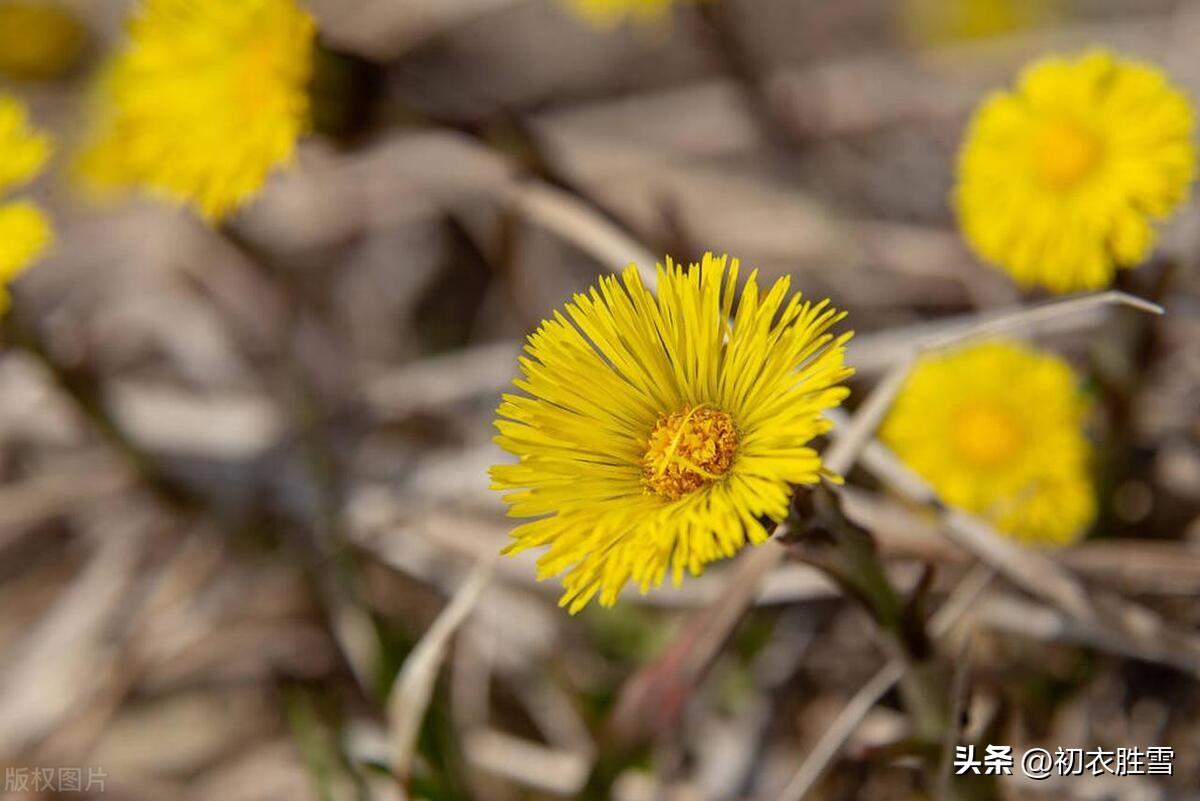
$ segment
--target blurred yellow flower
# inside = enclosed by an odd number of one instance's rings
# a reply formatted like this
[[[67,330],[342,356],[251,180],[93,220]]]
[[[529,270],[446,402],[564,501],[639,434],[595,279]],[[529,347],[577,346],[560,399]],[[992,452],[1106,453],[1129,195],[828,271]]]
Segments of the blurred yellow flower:
[[[51,228],[43,213],[35,204],[27,201],[15,201],[0,205],[0,315],[7,310],[10,303],[7,285],[46,251],[52,240]]]
[[[587,21],[601,28],[612,28],[630,18],[646,22],[653,22],[663,17],[676,0],[565,0],[571,8]]]
[[[529,337],[516,386],[527,394],[505,395],[497,413],[498,445],[518,457],[518,463],[492,467],[493,488],[505,491],[510,516],[539,518],[516,527],[506,554],[549,545],[537,564],[539,580],[567,571],[561,604],[576,613],[598,594],[601,605],[613,605],[626,582],[635,581],[643,592],[662,583],[669,566],[678,585],[685,569],[699,575],[704,565],[769,537],[765,521],[779,521],[787,515],[792,485],[816,483],[823,472],[820,456],[806,444],[830,428],[821,411],[838,404],[848,392],[838,384],[852,373],[842,362],[847,333],[835,338],[828,330],[844,316],[823,301],[814,305],[789,294],[787,277],[761,293],[753,272],[737,296],[738,261],[706,254],[700,264],[657,267],[657,298],[643,284],[635,267],[602,279],[586,294],[579,294]]]
[[[32,128],[25,105],[12,96],[0,94],[0,194],[30,180],[40,172],[48,159],[52,150],[49,138]]]
[[[1020,32],[1046,23],[1058,16],[1060,0],[905,0],[900,5],[902,26],[909,39],[917,44],[926,45],[949,44]]]
[[[969,346],[949,354],[922,358],[909,376],[881,430],[882,439],[917,473],[929,481],[944,502],[985,518],[1002,531],[1030,544],[1061,545],[1075,541],[1095,516],[1095,501],[1088,471],[1090,448],[1082,429],[1087,407],[1072,369],[1061,359],[1018,343],[999,341]]]
[[[43,169],[53,147],[48,137],[32,127],[25,105],[12,96],[0,94],[0,198],[33,178]],[[51,227],[37,205],[27,201],[0,201],[0,314],[9,307],[8,284],[37,259],[48,247],[52,238]]]
[[[65,8],[45,0],[0,0],[0,73],[16,79],[44,79],[59,76],[74,66],[84,51],[87,38],[85,29],[79,20]]]
[[[82,176],[96,188],[139,187],[192,205],[209,221],[219,220],[257,194],[272,170],[291,162],[297,140],[308,124],[309,108],[307,85],[310,76],[315,25],[311,17],[291,0],[144,0],[129,25],[129,43],[107,69],[98,104],[101,121],[93,141],[79,163]]]
[[[1185,96],[1154,66],[1094,50],[1077,58],[1049,57],[1026,68],[1015,90],[994,92],[976,111],[961,150],[954,201],[965,238],[984,261],[1003,267],[1022,285],[1038,284],[1059,292],[1105,287],[1117,268],[1135,267],[1148,256],[1157,238],[1153,222],[1164,219],[1187,198],[1195,167],[1192,108]]]

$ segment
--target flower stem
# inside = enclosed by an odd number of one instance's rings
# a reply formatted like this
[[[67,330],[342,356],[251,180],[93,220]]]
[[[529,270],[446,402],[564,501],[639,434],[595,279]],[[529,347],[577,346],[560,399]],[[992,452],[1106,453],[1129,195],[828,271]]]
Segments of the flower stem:
[[[829,487],[821,485],[811,490],[798,490],[793,500],[794,512],[784,541],[793,555],[825,572],[849,595],[861,603],[875,621],[888,655],[901,661],[905,670],[898,684],[912,725],[912,745],[924,757],[926,781],[929,791],[936,794],[941,784],[945,790],[937,794],[953,801],[982,801],[996,797],[995,781],[980,776],[952,777],[945,782],[947,751],[952,757],[954,748],[946,748],[946,743],[956,743],[960,735],[950,665],[939,658],[927,633],[920,602],[926,583],[919,586],[912,601],[905,599],[889,580],[871,534],[845,517],[838,497]]]

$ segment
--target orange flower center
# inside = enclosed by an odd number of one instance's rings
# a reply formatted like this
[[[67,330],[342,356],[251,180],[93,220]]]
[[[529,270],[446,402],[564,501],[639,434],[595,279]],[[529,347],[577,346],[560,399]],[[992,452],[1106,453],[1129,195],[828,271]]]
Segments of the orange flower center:
[[[723,477],[731,468],[738,444],[738,434],[731,415],[700,404],[660,417],[649,436],[647,448],[642,460],[643,483],[648,490],[673,500],[681,498]]]
[[[1009,461],[1019,452],[1023,444],[1023,433],[1020,423],[1009,410],[996,404],[973,403],[962,406],[953,417],[951,439],[962,458],[971,463],[983,467],[994,466]]]
[[[1044,184],[1054,189],[1065,190],[1077,185],[1093,172],[1102,155],[1102,145],[1095,135],[1076,123],[1065,120],[1058,120],[1044,126],[1035,137],[1033,152],[1036,172]]]

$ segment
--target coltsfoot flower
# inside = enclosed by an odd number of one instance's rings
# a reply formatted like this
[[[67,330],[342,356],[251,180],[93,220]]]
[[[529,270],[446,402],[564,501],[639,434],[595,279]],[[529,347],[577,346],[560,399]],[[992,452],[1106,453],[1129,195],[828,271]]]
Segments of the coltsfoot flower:
[[[665,16],[676,0],[564,0],[572,9],[585,20],[601,28],[612,28],[625,21],[632,19],[644,22],[653,22]]]
[[[52,148],[49,138],[31,126],[26,106],[17,99],[0,93],[0,314],[9,307],[8,284],[37,259],[48,247],[52,239],[51,227],[41,211],[32,201],[3,201],[12,190],[28,182],[41,172],[50,156]]]
[[[927,45],[950,44],[1021,32],[1052,21],[1059,13],[1060,0],[904,0],[899,6],[902,24],[908,37],[916,44]]]
[[[1095,515],[1095,499],[1088,469],[1090,448],[1083,429],[1087,407],[1071,367],[1060,358],[1014,342],[997,341],[970,346],[948,354],[925,357],[914,368],[881,429],[882,439],[916,472],[930,482],[944,502],[987,519],[998,529],[1032,545],[1065,545],[1080,537]]]
[[[849,333],[834,336],[829,329],[844,316],[825,301],[813,304],[789,293],[789,279],[783,277],[762,293],[753,272],[738,295],[738,261],[706,254],[700,264],[657,266],[657,297],[643,285],[633,265],[620,277],[604,276],[585,294],[579,294],[529,337],[516,386],[526,394],[505,394],[497,412],[498,445],[518,457],[517,463],[492,467],[493,488],[505,491],[510,516],[537,518],[514,529],[506,554],[548,545],[538,564],[539,580],[566,572],[561,604],[576,613],[598,594],[601,605],[613,605],[626,582],[634,581],[643,592],[661,583],[670,567],[677,585],[686,571],[698,575],[707,563],[733,555],[748,543],[761,544],[769,535],[768,525],[787,516],[792,485],[815,484],[824,473],[820,456],[807,444],[831,426],[821,414],[848,395],[840,383],[852,373],[842,360]]]
[[[41,171],[50,157],[52,146],[49,138],[32,127],[26,106],[13,96],[0,93],[0,195],[29,181]]]
[[[51,228],[44,214],[35,204],[27,201],[15,201],[0,205],[0,315],[7,311],[10,301],[7,285],[47,250],[52,240]]]
[[[311,17],[291,0],[143,0],[129,25],[127,45],[109,67],[102,82],[97,113],[100,119],[93,141],[80,160],[80,175],[95,188],[138,187],[192,205],[208,220],[219,220],[255,196],[272,171],[291,162],[297,140],[309,123],[308,83],[310,76],[315,25]]]
[[[1111,281],[1117,268],[1133,268],[1146,259],[1158,237],[1154,226],[1186,200],[1195,171],[1194,116],[1189,100],[1152,65],[1097,50],[1075,58],[1048,57],[1027,67],[1014,90],[993,92],[976,111],[961,149],[954,200],[964,237],[984,261],[1004,268],[1022,285],[1040,285],[1057,292],[1102,288]]]

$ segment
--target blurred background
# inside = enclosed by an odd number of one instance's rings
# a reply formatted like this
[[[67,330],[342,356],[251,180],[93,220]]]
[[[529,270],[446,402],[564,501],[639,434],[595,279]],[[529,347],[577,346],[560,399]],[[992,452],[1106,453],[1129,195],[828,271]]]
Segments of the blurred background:
[[[1,80],[60,141],[60,156],[31,191],[56,221],[56,249],[19,281],[19,311],[40,330],[41,350],[7,345],[0,353],[0,760],[10,798],[86,797],[97,793],[17,785],[32,766],[103,770],[105,799],[647,799],[781,799],[801,768],[820,770],[806,798],[871,800],[920,798],[916,773],[896,747],[908,725],[892,692],[864,710],[824,761],[813,750],[886,661],[864,613],[808,567],[787,562],[768,576],[750,609],[714,642],[705,625],[737,579],[737,559],[685,584],[570,616],[555,606],[559,584],[534,582],[533,555],[497,560],[510,529],[485,470],[503,457],[491,442],[493,409],[514,374],[522,336],[601,272],[721,251],[851,313],[854,407],[882,371],[919,337],[997,309],[1038,300],[974,259],[960,241],[948,203],[958,142],[972,107],[1034,56],[1099,44],[1157,63],[1194,98],[1200,95],[1200,4],[1186,0],[718,0],[678,4],[657,21],[601,26],[553,0],[311,0],[321,39],[313,88],[314,126],[294,165],[221,230],[169,205],[134,198],[98,208],[81,199],[66,177],[101,59],[120,42],[127,2],[60,0],[71,23],[55,33],[52,65],[20,57],[34,30],[0,26]],[[1175,216],[1152,263],[1121,277],[1122,287],[1166,306],[1163,318],[1101,307],[1037,329],[1037,340],[1073,361],[1098,403],[1101,516],[1088,540],[1055,556],[1055,564],[1121,602],[1134,638],[1080,622],[1000,577],[979,591],[943,640],[970,680],[969,725],[1014,748],[1172,746],[1174,775],[1001,781],[1002,798],[1174,800],[1200,797],[1200,224],[1194,204]],[[935,604],[971,572],[978,558],[942,535],[937,519],[858,469],[849,475],[848,511],[873,530],[898,583],[910,586],[929,563]]]

